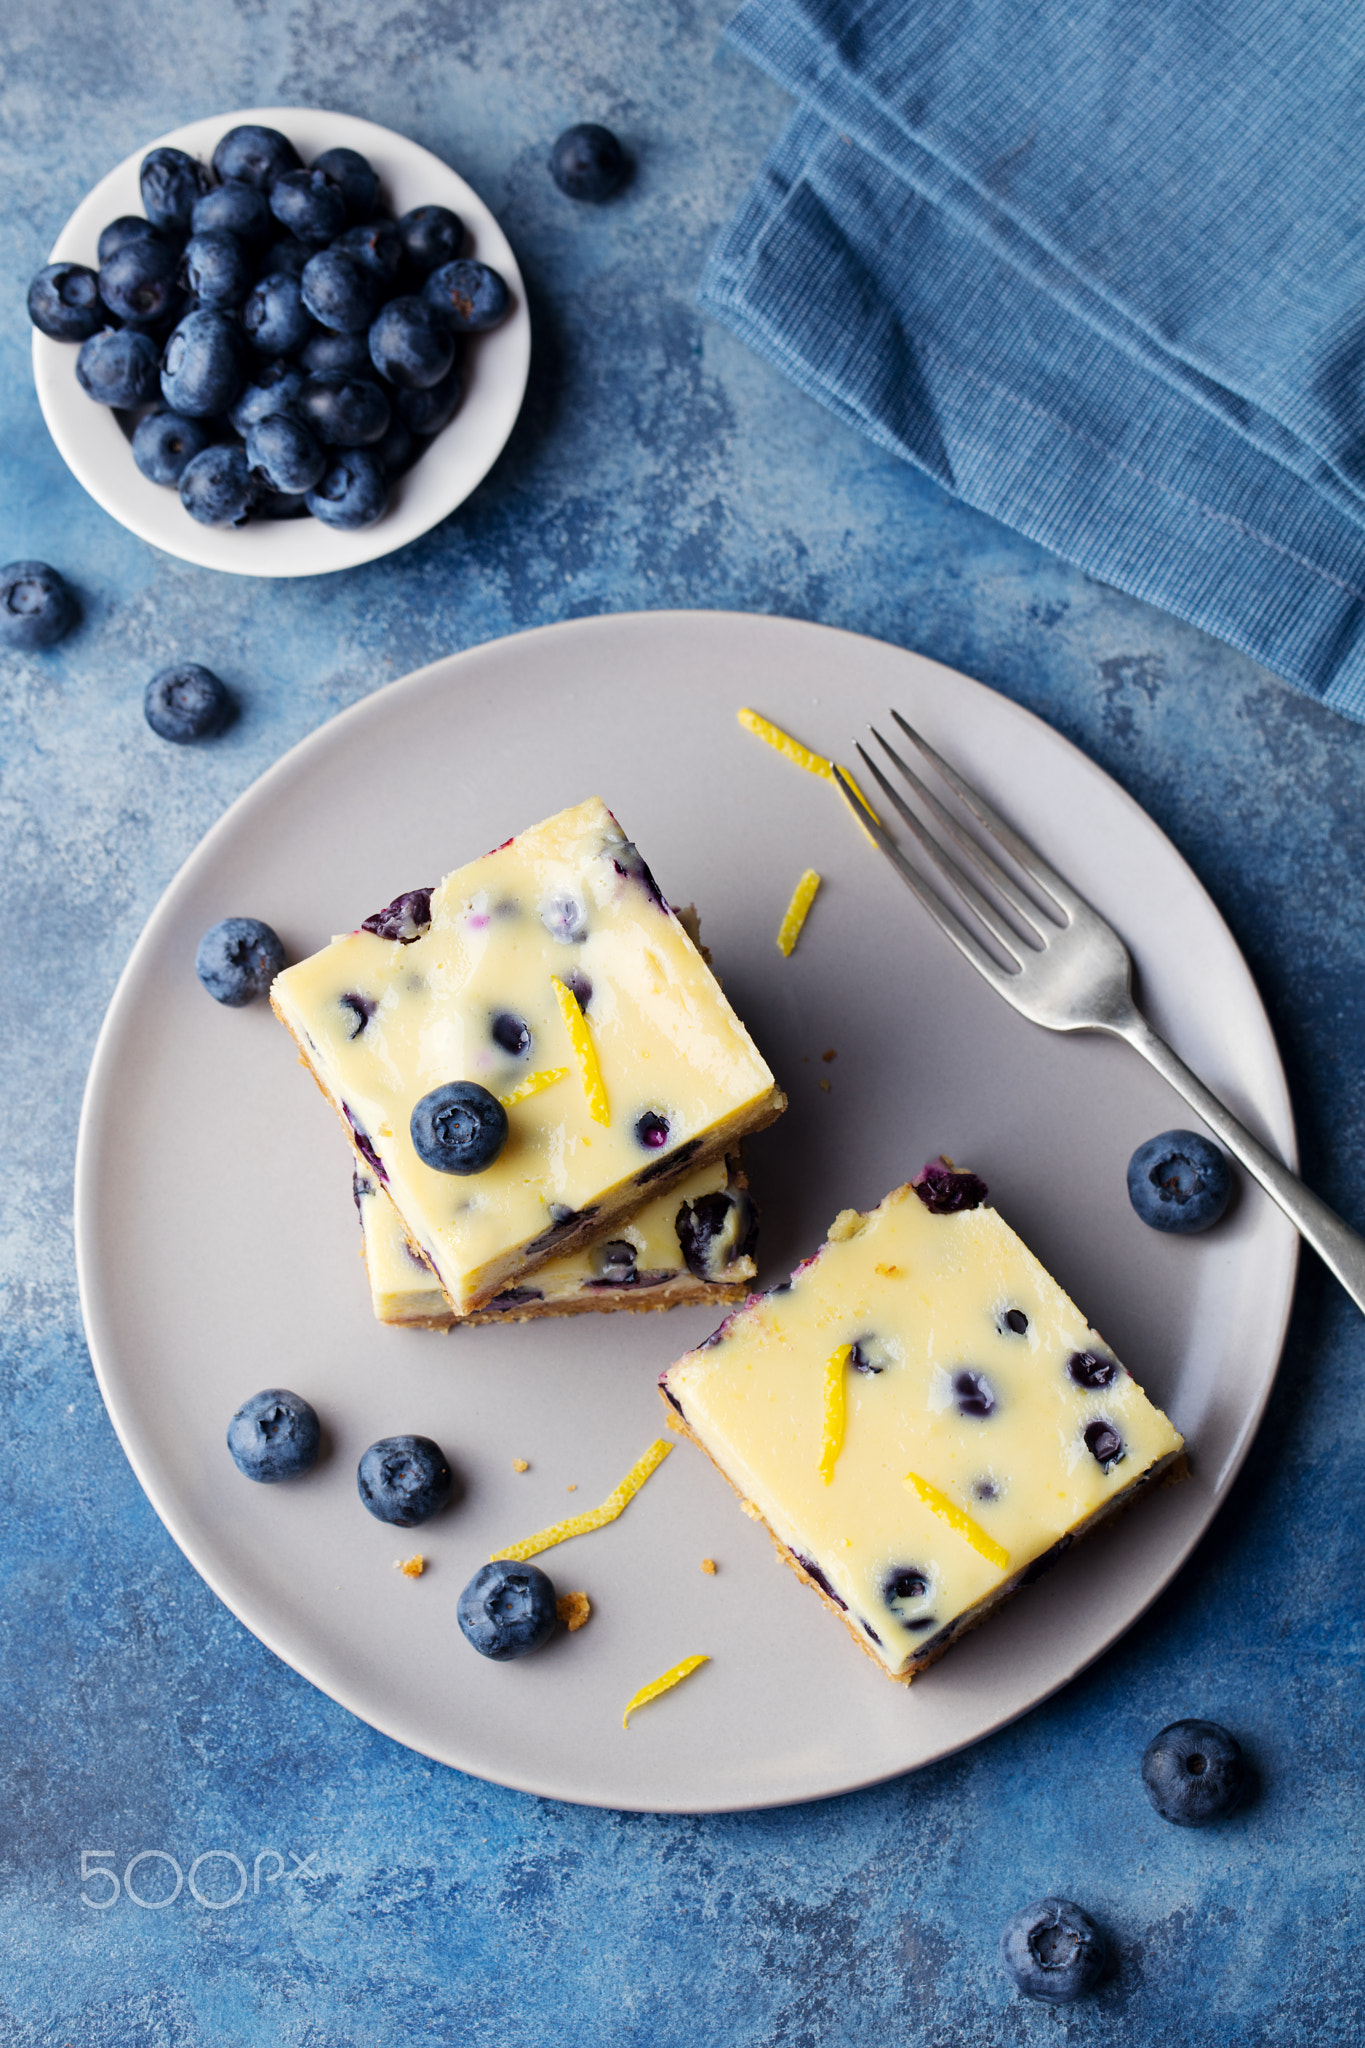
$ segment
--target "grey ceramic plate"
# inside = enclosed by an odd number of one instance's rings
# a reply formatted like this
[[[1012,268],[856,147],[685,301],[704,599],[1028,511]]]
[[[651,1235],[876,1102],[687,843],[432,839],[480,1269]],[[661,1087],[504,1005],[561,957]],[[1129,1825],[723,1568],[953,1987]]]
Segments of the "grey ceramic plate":
[[[958,1750],[1038,1702],[1114,1641],[1167,1582],[1210,1521],[1244,1454],[1275,1372],[1296,1265],[1294,1233],[1254,1188],[1208,1238],[1162,1239],[1130,1212],[1123,1169],[1137,1141],[1188,1118],[1163,1085],[1120,1045],[1044,1034],[1009,1012],[937,933],[851,823],[838,796],[740,730],[735,709],[751,703],[819,748],[847,756],[853,733],[897,704],[981,784],[1130,939],[1153,1021],[1252,1127],[1292,1158],[1291,1116],[1273,1038],[1245,964],[1219,915],[1163,834],[1116,785],[1040,721],[962,675],[881,643],[786,620],[699,612],[584,619],[449,658],[368,698],[299,745],[236,803],[186,863],[147,925],[115,995],[92,1066],[81,1131],[75,1223],[91,1351],[111,1417],[148,1496],[186,1555],[236,1614],[294,1668],[378,1728],[434,1758],[509,1786],[585,1803],[659,1811],[725,1810],[807,1799],[868,1784]],[[268,1009],[220,1010],[199,990],[191,964],[200,932],[227,913],[264,916],[299,957],[386,901],[594,791],[640,842],[672,901],[696,901],[719,974],[792,1097],[788,1115],[750,1146],[766,1285],[819,1242],[836,1210],[873,1203],[941,1148],[984,1174],[998,1203],[1191,1441],[1195,1473],[1083,1547],[908,1690],[886,1681],[783,1565],[704,1459],[682,1443],[616,1524],[542,1557],[559,1588],[588,1591],[593,1620],[535,1657],[503,1668],[473,1654],[455,1627],[457,1593],[492,1549],[604,1497],[663,1427],[656,1372],[709,1328],[701,1310],[429,1333],[380,1329],[369,1316],[344,1142]],[[464,1482],[458,1505],[410,1536],[371,1520],[356,1498],[355,1461],[370,1440],[406,1430],[438,1438]],[[239,1477],[222,1442],[234,1406],[271,1383],[297,1388],[325,1418],[328,1455],[306,1479],[266,1489]],[[773,938],[793,883],[808,864],[826,879],[795,956],[782,959]],[[696,1651],[713,1661],[622,1730],[622,1706],[636,1688]],[[412,1582],[393,1564],[419,1547],[430,1568]]]

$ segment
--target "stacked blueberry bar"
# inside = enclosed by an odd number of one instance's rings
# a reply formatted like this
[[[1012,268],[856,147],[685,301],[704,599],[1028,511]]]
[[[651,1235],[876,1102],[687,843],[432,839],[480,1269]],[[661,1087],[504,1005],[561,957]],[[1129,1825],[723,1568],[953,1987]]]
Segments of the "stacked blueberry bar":
[[[620,1242],[633,1218],[709,1165],[720,1168],[741,1139],[779,1116],[786,1100],[681,920],[663,898],[637,849],[596,797],[522,833],[428,889],[410,890],[352,932],[277,976],[270,998],[315,1079],[343,1122],[362,1176],[384,1195],[455,1319],[464,1319],[525,1288],[552,1262]],[[719,1230],[731,1242],[737,1220]]]
[[[940,1159],[866,1215],[849,1209],[837,1217],[823,1246],[770,1295],[752,1296],[706,1342],[664,1371],[660,1388],[679,1426],[708,1453],[797,1575],[846,1623],[856,1641],[890,1677],[908,1682],[1069,1546],[1179,1464],[1184,1441],[1010,1227],[988,1206],[983,1182]]]

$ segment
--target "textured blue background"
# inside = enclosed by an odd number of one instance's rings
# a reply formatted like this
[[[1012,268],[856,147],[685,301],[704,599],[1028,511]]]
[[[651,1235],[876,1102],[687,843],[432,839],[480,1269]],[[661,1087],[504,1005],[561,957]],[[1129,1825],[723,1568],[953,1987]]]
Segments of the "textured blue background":
[[[916,2044],[1357,2042],[1365,2033],[1361,1970],[1361,1398],[1365,1324],[1307,1258],[1279,1393],[1229,1506],[1183,1577],[1126,1641],[1062,1695],[968,1755],[878,1790],[803,1809],[699,1821],[618,1816],[537,1802],[442,1771],[372,1733],[272,1659],[204,1589],[149,1511],[104,1417],[81,1337],[69,1228],[75,1126],[88,1055],[116,975],[161,888],[226,803],[295,739],[395,674],[505,631],[602,610],[708,604],[813,617],[924,650],[1036,708],[1126,783],[1190,857],[1247,950],[1286,1053],[1310,1178],[1364,1226],[1365,736],[1210,640],[1061,566],[835,425],[692,308],[705,249],[784,116],[781,95],[717,44],[725,0],[680,1],[666,19],[620,0],[331,0],[274,8],[121,0],[10,0],[0,30],[0,172],[10,204],[0,228],[0,558],[46,556],[79,586],[85,622],[48,656],[0,659],[3,1122],[4,1517],[0,1518],[0,2048],[329,2048],[376,2043]],[[254,586],[166,560],[113,525],[63,470],[31,392],[23,288],[83,190],[139,142],[187,119],[239,105],[329,105],[401,128],[454,163],[500,214],[529,278],[537,336],[530,400],[504,458],[470,504],[417,546],[344,578]],[[1085,1901],[1117,1938],[1120,1968],[1098,1997],[1058,2015],[1017,2001],[994,1959],[999,1922],[1019,1902],[1050,1889]],[[1195,1712],[1229,1722],[1258,1761],[1260,1797],[1226,1826],[1197,1835],[1157,1821],[1135,1775],[1142,1743],[1169,1718]],[[79,1852],[235,1852],[249,1869],[262,1850],[313,1861],[227,1910],[82,1905]],[[139,714],[147,674],[177,656],[207,661],[241,693],[245,717],[215,746],[175,751],[152,738]],[[630,194],[601,211],[563,201],[543,170],[549,140],[581,117],[616,126],[640,161]],[[154,1899],[169,1866],[143,1863],[133,1883]],[[200,1888],[222,1897],[230,1866],[202,1866]]]

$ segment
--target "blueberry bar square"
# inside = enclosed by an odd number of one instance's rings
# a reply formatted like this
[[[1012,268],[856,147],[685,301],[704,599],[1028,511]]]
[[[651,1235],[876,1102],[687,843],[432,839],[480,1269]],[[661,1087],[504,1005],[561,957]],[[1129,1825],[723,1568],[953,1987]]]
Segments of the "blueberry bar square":
[[[769,1295],[748,1297],[707,1342],[666,1369],[659,1384],[675,1422],[707,1452],[800,1579],[812,1586],[888,1676],[907,1683],[1074,1542],[1181,1462],[1184,1441],[1028,1249],[986,1201],[983,1182],[939,1159],[868,1214],[844,1210],[819,1250]]]
[[[395,1207],[373,1177],[356,1170],[352,1188],[362,1227],[365,1262],[375,1316],[383,1323],[436,1329],[591,1312],[662,1309],[695,1304],[728,1304],[742,1301],[755,1274],[756,1213],[738,1160],[716,1161],[689,1174],[672,1192],[654,1198],[604,1240],[549,1260],[523,1282],[504,1290],[482,1309],[455,1316],[424,1257],[412,1247]]]
[[[456,1315],[482,1308],[551,1259],[614,1234],[616,1224],[781,1114],[786,1098],[640,854],[596,797],[520,834],[430,889],[415,889],[275,979],[270,998],[314,1077],[342,1119],[362,1168],[384,1188]]]

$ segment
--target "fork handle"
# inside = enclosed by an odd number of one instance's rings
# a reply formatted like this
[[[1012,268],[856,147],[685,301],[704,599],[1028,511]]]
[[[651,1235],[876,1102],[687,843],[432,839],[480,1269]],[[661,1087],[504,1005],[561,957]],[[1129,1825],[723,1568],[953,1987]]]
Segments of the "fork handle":
[[[1361,1310],[1365,1310],[1365,1239],[1350,1228],[1247,1130],[1153,1030],[1134,1005],[1108,1027],[1138,1051],[1180,1093],[1212,1131],[1282,1209]]]

